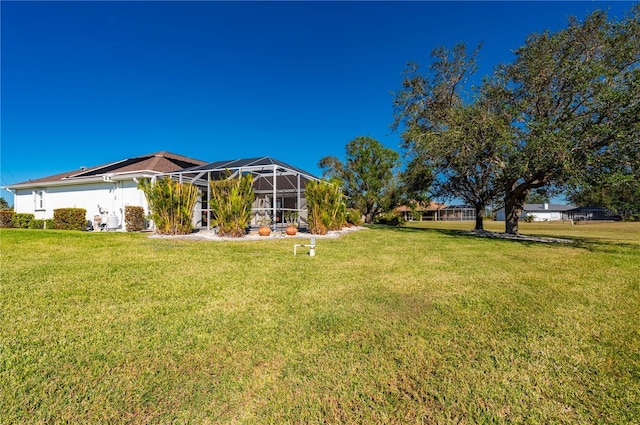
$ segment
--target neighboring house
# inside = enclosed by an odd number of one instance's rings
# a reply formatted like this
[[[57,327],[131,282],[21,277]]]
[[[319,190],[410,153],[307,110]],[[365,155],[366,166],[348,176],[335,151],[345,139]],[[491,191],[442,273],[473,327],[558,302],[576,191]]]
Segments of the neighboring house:
[[[420,204],[413,207],[403,205],[396,208],[396,212],[402,215],[405,220],[410,221],[416,220],[421,221],[471,221],[475,220],[475,210],[471,207],[463,205],[447,205],[432,201],[428,205]]]
[[[621,216],[617,215],[612,211],[601,207],[584,206],[569,210],[567,213],[570,220],[576,221],[603,220],[610,221],[608,220],[618,221],[622,220]]]
[[[304,193],[307,181],[319,179],[301,169],[269,157],[219,161],[210,163],[166,152],[159,152],[90,168],[86,168],[7,186],[14,195],[14,210],[19,213],[33,213],[37,219],[53,218],[53,209],[73,207],[86,209],[86,219],[95,223],[106,223],[110,229],[124,230],[124,211],[126,206],[141,206],[148,215],[148,205],[144,194],[137,186],[139,179],[169,176],[177,181],[192,183],[199,187],[201,194],[195,208],[193,222],[195,227],[210,229],[211,213],[208,207],[210,196],[210,181],[228,177],[228,172],[234,175],[250,173],[254,175],[254,192],[256,196],[253,206],[254,225],[258,216],[267,214],[274,219],[274,225],[283,223],[284,212],[293,211],[299,214],[299,224],[305,225],[307,221],[306,199]]]
[[[520,219],[523,220],[528,216],[532,216],[534,221],[552,221],[569,220],[568,211],[573,209],[576,207],[569,205],[553,204],[546,203],[542,204],[525,204]],[[496,221],[505,221],[505,209],[502,208],[496,211]]]
[[[88,168],[83,167],[77,170],[6,186],[14,195],[14,210],[19,213],[33,213],[36,219],[44,219],[53,218],[53,209],[73,207],[86,209],[86,218],[95,224],[98,222],[109,223],[111,228],[124,230],[124,210],[126,206],[141,206],[148,214],[148,206],[143,192],[136,187],[140,178],[153,178],[167,173],[205,164],[203,161],[163,151]]]

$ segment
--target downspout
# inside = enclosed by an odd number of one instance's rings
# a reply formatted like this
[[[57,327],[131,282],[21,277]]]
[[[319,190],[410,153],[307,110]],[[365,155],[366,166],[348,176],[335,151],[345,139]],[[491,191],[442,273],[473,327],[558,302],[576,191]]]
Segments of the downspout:
[[[301,209],[300,211],[301,205],[301,177],[299,172],[297,175],[297,195],[296,210],[296,214],[298,226],[299,229],[301,222]]]
[[[125,211],[124,192],[125,194],[124,185],[124,180],[120,181],[120,188],[121,208],[121,215],[122,219],[121,224],[121,228],[122,230],[126,230],[125,216]]]
[[[207,172],[207,212],[206,210],[207,218],[207,231],[210,231],[211,209],[210,200],[211,202],[211,184],[210,186],[211,178],[211,172]]]
[[[277,206],[277,202],[276,195],[277,197],[276,182],[276,171],[277,167],[275,164],[273,167],[273,202],[272,206],[273,214],[273,231],[275,232],[276,228]]]

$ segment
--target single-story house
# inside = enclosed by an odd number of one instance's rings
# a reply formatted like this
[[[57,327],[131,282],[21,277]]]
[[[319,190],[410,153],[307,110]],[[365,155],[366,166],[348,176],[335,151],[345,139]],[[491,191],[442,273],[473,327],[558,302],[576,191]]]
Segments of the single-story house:
[[[574,209],[575,207],[570,205],[554,204],[545,203],[543,204],[525,204],[520,219],[524,219],[528,216],[532,216],[534,221],[550,221],[569,220],[568,211]],[[502,208],[496,211],[496,221],[505,221],[505,209]]]
[[[592,220],[597,221],[620,221],[622,218],[614,212],[605,208],[600,207],[588,206],[584,206],[569,210],[567,213],[570,220],[577,221],[588,221]]]
[[[421,221],[471,221],[475,220],[475,209],[465,205],[447,205],[432,201],[427,204],[418,204],[412,207],[406,205],[402,205],[396,208],[396,212],[402,215],[405,220],[410,221],[416,220]]]
[[[173,171],[206,164],[206,162],[163,151],[91,167],[83,167],[72,171],[9,185],[5,188],[14,194],[14,210],[18,213],[33,213],[36,219],[51,219],[55,209],[73,207],[86,209],[87,220],[95,223],[108,223],[111,229],[124,229],[124,206],[142,206],[148,214],[148,205],[143,192],[136,187],[140,178],[154,178]]]
[[[275,224],[283,222],[283,211],[298,211],[301,223],[306,223],[306,200],[303,193],[307,182],[318,178],[305,171],[269,157],[256,158],[227,161],[207,162],[163,151],[88,168],[83,168],[68,172],[10,185],[5,188],[14,194],[14,210],[19,213],[33,213],[38,220],[52,218],[54,209],[72,207],[85,208],[87,221],[93,221],[95,229],[97,223],[106,223],[109,229],[124,230],[124,211],[126,206],[140,206],[149,214],[147,202],[144,193],[136,187],[141,178],[153,179],[167,175],[175,180],[195,184],[200,188],[201,195],[196,205],[193,221],[196,228],[209,228],[210,224],[208,204],[210,197],[209,181],[226,177],[230,171],[234,175],[249,173],[254,175],[254,191],[257,195],[253,207],[255,220],[258,214],[266,213],[275,218]]]

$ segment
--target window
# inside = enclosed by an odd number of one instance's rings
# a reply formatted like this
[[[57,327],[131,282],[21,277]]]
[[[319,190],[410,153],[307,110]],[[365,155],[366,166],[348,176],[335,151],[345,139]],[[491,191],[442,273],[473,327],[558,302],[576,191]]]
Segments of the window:
[[[43,210],[45,209],[44,204],[44,194],[43,190],[36,190],[34,192],[35,210]]]

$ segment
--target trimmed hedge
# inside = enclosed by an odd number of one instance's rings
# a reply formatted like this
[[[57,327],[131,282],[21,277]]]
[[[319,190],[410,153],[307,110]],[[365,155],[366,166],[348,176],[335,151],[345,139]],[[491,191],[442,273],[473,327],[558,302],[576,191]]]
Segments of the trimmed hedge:
[[[137,206],[125,206],[125,216],[126,230],[130,232],[139,231],[144,230],[145,219],[144,208]]]
[[[54,210],[54,228],[64,230],[75,230],[84,231],[86,227],[86,209],[82,208],[62,208]]]
[[[26,229],[31,228],[30,226],[31,222],[35,219],[35,215],[30,213],[15,213],[13,217],[13,227],[18,228]]]
[[[13,218],[15,213],[13,210],[9,209],[3,209],[1,210],[0,211],[0,228],[9,228],[13,227]]]
[[[29,229],[44,229],[45,221],[46,220],[38,219],[33,219],[29,224]]]

